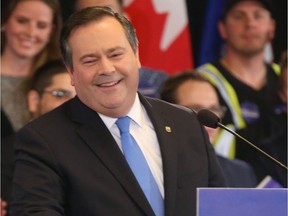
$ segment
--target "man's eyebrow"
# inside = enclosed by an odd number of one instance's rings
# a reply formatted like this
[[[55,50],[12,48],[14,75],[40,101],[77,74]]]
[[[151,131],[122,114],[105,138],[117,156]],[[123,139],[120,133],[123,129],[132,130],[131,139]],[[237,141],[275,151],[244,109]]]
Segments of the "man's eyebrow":
[[[119,51],[123,51],[126,49],[123,47],[118,46],[116,47],[115,47],[108,49],[109,54],[111,52],[121,50]]]
[[[121,51],[123,51],[127,49],[125,48],[120,46],[116,46],[116,47],[111,48],[106,51],[108,53],[109,53],[120,50]],[[97,57],[97,55],[93,53],[87,53],[89,54],[84,54],[84,55],[80,57],[79,61],[80,59],[80,61],[86,58],[90,58],[89,57],[93,58]]]

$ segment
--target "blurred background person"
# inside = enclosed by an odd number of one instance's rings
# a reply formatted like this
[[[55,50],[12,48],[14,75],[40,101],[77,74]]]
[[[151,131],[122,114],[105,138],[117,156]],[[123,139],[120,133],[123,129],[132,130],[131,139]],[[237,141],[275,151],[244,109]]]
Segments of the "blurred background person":
[[[223,119],[223,124],[233,124],[235,130],[241,135],[260,148],[263,141],[271,131],[271,120],[277,115],[277,107],[283,103],[280,99],[278,92],[278,77],[280,70],[278,65],[265,63],[264,54],[265,44],[274,38],[275,30],[275,22],[272,16],[271,3],[267,0],[227,0],[223,10],[222,18],[219,22],[218,27],[220,34],[226,43],[224,55],[218,61],[206,64],[198,68],[199,73],[206,77],[218,90],[221,105],[226,106],[227,111]],[[273,174],[267,168],[267,164],[263,162],[263,156],[241,140],[237,140],[235,146],[232,138],[231,140],[227,139],[227,143],[221,143],[224,145],[230,145],[229,149],[223,154],[229,157],[236,157],[246,161],[251,164],[255,171],[257,177],[260,182],[265,176]],[[279,180],[276,175],[272,177]]]
[[[29,114],[27,108],[25,93],[25,81],[33,74],[35,70],[49,60],[52,59],[60,58],[59,41],[59,34],[62,25],[59,2],[58,0],[12,0],[2,12],[1,29],[1,104],[3,111],[11,122],[14,130],[21,128],[29,119]]]
[[[163,83],[168,77],[168,74],[163,71],[161,71],[146,67],[145,68],[145,65],[140,68],[139,73],[139,78],[140,80],[138,88],[139,92],[146,96],[154,97],[155,98],[159,98],[160,96],[160,90]],[[123,14],[127,17],[127,15],[124,11],[124,9],[123,0],[75,0],[75,11],[78,11],[87,7],[96,6],[105,6],[109,7],[114,11],[118,13]],[[145,26],[142,27],[145,28]]]
[[[70,77],[62,60],[54,60],[48,62],[38,69],[34,74],[29,80],[25,97],[28,102],[28,109],[30,113],[30,121],[54,109],[63,103],[70,99],[76,95],[75,90],[71,83]],[[11,199],[11,191],[13,168],[14,155],[13,151],[15,135],[10,133],[10,136],[6,136],[2,139],[1,146],[1,199],[9,203]]]
[[[68,73],[64,64],[61,60],[54,60],[47,63],[40,68],[35,74],[31,80],[29,85],[29,89],[27,94],[28,106],[32,120],[54,109],[63,103],[72,98],[76,95],[75,88],[71,85],[71,81]]]
[[[220,105],[218,97],[215,89],[206,79],[202,77],[198,74],[194,72],[188,71],[184,71],[179,74],[174,76],[169,77],[167,81],[164,84],[161,93],[161,99],[162,99],[168,102],[184,106],[197,112],[202,109],[207,109],[211,111],[216,114],[220,118],[222,118],[224,114],[226,109]],[[247,163],[243,161],[236,159],[230,159],[217,155],[220,165],[223,170],[224,176],[226,179],[228,187],[256,187],[257,183],[256,177],[254,172],[251,166]],[[210,141],[213,145],[219,135],[219,128],[214,129],[205,126],[209,136]]]
[[[267,133],[267,137],[261,142],[261,148],[263,149],[275,158],[279,160],[279,161],[287,166],[287,51],[282,53],[280,64],[279,64],[281,68],[281,72],[278,78],[278,93],[283,103],[275,107],[275,110],[277,110],[277,115],[271,116],[270,119],[271,130]],[[281,183],[285,187],[287,187],[287,171],[282,168],[277,166],[268,159],[266,158],[261,158],[263,164],[265,164],[271,176]]]

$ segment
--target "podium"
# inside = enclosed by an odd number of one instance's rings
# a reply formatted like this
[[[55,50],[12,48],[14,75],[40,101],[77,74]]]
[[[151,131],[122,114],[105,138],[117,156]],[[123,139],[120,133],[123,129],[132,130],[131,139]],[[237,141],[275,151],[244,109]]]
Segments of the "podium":
[[[288,192],[287,188],[260,189],[250,188],[197,188],[197,216],[288,216],[287,206],[287,202]]]

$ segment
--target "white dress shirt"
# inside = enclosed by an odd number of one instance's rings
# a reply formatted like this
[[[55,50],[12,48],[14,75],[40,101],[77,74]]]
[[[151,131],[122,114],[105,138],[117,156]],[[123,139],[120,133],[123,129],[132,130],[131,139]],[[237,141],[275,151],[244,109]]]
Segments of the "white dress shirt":
[[[153,126],[149,118],[145,109],[141,103],[139,99],[138,95],[137,95],[134,103],[131,109],[127,115],[131,118],[130,129],[130,133],[138,144],[143,153],[153,175],[159,188],[161,194],[164,199],[163,169],[162,164],[162,159],[159,145],[157,137]],[[100,116],[103,121],[112,134],[118,145],[122,152],[120,132],[116,124],[117,118],[113,118],[103,115],[99,113]]]

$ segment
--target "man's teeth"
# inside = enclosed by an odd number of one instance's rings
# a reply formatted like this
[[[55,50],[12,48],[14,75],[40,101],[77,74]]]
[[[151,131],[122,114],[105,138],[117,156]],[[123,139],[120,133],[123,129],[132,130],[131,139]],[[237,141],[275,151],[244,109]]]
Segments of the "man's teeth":
[[[119,82],[117,81],[115,82],[106,83],[99,85],[103,87],[107,87],[115,85]]]

